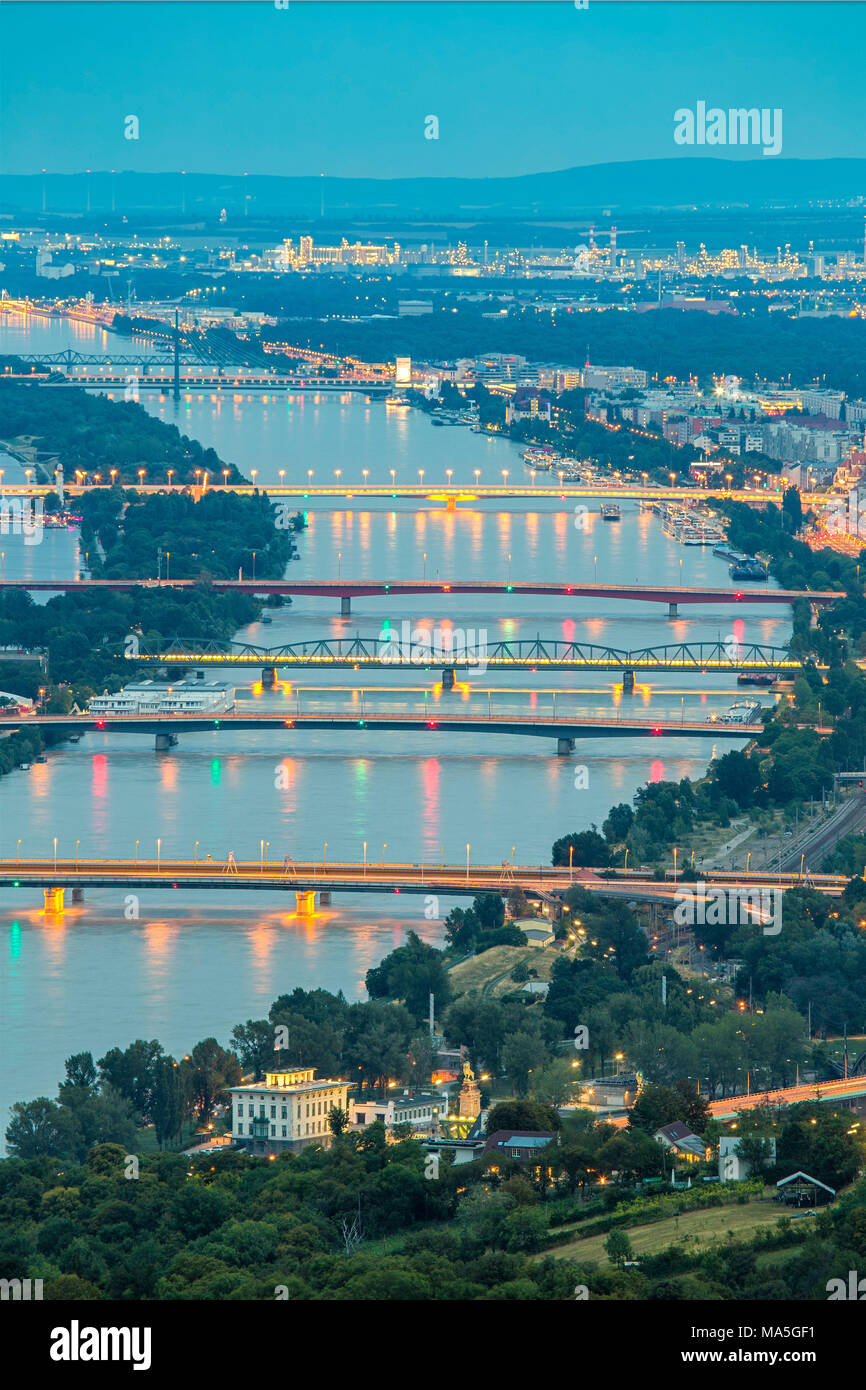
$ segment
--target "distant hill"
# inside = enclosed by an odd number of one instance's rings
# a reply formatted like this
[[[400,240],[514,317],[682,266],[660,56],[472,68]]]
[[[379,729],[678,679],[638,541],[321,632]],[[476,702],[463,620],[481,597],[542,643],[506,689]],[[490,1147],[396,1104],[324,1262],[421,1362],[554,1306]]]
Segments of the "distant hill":
[[[866,159],[797,160],[768,157],[734,160],[680,155],[675,158],[579,166],[558,171],[503,178],[342,179],[338,178],[126,172],[61,175],[0,176],[0,213],[39,213],[44,205],[49,213],[83,213],[87,207],[88,178],[92,213],[109,213],[113,202],[117,213],[179,213],[184,203],[189,219],[216,217],[224,207],[229,218],[280,215],[319,218],[324,202],[325,216],[352,215],[377,219],[440,217],[494,218],[577,215],[598,210],[742,206],[802,206],[817,200],[841,200],[866,196]]]

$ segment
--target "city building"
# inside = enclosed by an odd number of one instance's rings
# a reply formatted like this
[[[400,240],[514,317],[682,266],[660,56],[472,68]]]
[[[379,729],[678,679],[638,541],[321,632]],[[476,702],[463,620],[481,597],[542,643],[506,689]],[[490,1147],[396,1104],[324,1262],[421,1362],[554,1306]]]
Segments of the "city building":
[[[385,1101],[352,1099],[349,1104],[350,1124],[354,1128],[381,1122],[389,1130],[400,1124],[410,1124],[414,1129],[425,1130],[435,1128],[439,1121],[448,1115],[448,1100],[446,1092],[405,1089],[390,1094]]]
[[[119,692],[92,697],[88,707],[89,713],[96,715],[143,715],[169,713],[204,714],[227,712],[235,708],[234,687],[222,682],[186,678],[167,684],[148,679],[129,684]]]
[[[315,1068],[298,1068],[279,1072],[267,1072],[263,1081],[229,1088],[232,1102],[232,1138],[236,1145],[249,1149],[254,1154],[276,1154],[287,1150],[297,1152],[312,1143],[327,1147],[331,1141],[329,1116],[332,1109],[347,1110],[348,1082],[334,1079],[315,1079]]]

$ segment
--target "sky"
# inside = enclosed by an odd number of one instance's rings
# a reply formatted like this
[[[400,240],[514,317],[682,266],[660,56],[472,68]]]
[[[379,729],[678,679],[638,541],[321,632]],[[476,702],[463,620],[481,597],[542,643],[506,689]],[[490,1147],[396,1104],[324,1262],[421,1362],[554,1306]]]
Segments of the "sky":
[[[612,161],[689,156],[673,142],[674,112],[703,100],[710,106],[783,109],[785,158],[866,157],[866,86],[862,79],[866,5],[859,0],[712,0],[705,4],[683,0],[592,0],[581,10],[569,0],[291,0],[287,10],[268,0],[129,0],[125,3],[36,0],[5,0],[0,6],[0,173],[113,169],[365,177],[504,176]],[[124,139],[125,120],[137,116],[139,139]],[[762,158],[759,149],[719,151],[727,157]],[[430,116],[438,118],[438,139],[425,138]]]

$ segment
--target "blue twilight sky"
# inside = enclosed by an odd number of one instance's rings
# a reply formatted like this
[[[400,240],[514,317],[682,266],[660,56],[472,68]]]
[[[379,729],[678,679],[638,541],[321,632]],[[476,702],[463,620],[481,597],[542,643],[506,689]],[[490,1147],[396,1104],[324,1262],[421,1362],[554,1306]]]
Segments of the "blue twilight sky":
[[[705,99],[708,105],[783,108],[783,158],[866,156],[866,86],[862,78],[866,6],[858,0],[709,0],[590,1],[587,10],[576,10],[571,0],[353,0],[290,0],[289,10],[277,9],[272,0],[187,0],[67,1],[7,0],[0,5],[0,171],[14,173],[119,169],[379,177],[520,174],[581,164],[690,154],[673,143],[673,111]],[[123,119],[132,113],[140,119],[140,140],[123,139]],[[424,139],[426,116],[439,118],[439,140]],[[761,158],[759,150],[711,152]]]

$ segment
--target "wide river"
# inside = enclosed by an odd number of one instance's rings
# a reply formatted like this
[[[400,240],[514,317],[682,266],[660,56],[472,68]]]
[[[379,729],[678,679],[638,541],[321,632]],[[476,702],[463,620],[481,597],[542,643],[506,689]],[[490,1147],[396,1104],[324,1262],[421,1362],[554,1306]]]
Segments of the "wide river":
[[[264,841],[270,858],[361,860],[365,841],[371,862],[440,862],[497,862],[548,863],[554,838],[604,820],[607,810],[649,780],[700,776],[717,749],[711,740],[591,740],[569,758],[557,756],[552,741],[498,736],[364,732],[347,733],[219,733],[184,736],[171,752],[155,753],[152,738],[93,734],[0,783],[0,856],[50,854],[57,836],[59,855],[132,856],[184,856],[259,858]],[[342,989],[350,999],[364,998],[364,973],[413,929],[433,944],[441,940],[448,899],[431,920],[422,897],[339,897],[311,918],[294,915],[294,895],[144,893],[136,920],[119,892],[87,890],[86,903],[46,916],[38,893],[0,889],[2,992],[0,1000],[0,1136],[12,1101],[53,1094],[67,1055],[155,1037],[177,1055],[210,1034],[225,1042],[234,1023],[264,1016],[273,998],[297,986]],[[658,518],[624,502],[620,523],[606,523],[593,511],[578,529],[571,505],[559,501],[463,504],[452,514],[433,501],[325,502],[310,499],[292,575],[318,577],[546,579],[619,583],[724,584],[727,566],[708,549],[684,547],[663,534]],[[517,446],[461,428],[435,428],[422,414],[350,394],[188,393],[178,402],[143,391],[143,406],[264,483],[307,478],[352,481],[412,478],[469,480],[524,476]],[[383,623],[475,628],[491,643],[506,638],[567,638],[626,648],[724,638],[783,644],[791,631],[789,610],[771,606],[697,607],[672,621],[661,605],[497,596],[443,596],[434,600],[354,600],[352,616],[341,619],[332,600],[298,599],[240,635],[267,646],[331,635],[378,635]],[[423,670],[369,672],[361,695],[355,674],[303,671],[271,692],[254,685],[250,670],[219,671],[237,686],[237,701],[266,709],[392,709],[554,709],[559,713],[639,714],[703,719],[738,696],[731,677],[664,676],[623,695],[619,677],[485,673],[447,693]],[[90,327],[0,315],[0,352],[129,351],[128,345]],[[71,577],[78,561],[77,534],[52,530],[35,546],[12,534],[1,538],[5,576]],[[21,475],[13,460],[4,458],[6,483]]]

